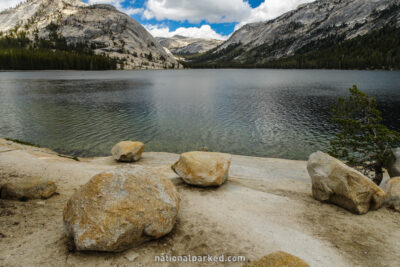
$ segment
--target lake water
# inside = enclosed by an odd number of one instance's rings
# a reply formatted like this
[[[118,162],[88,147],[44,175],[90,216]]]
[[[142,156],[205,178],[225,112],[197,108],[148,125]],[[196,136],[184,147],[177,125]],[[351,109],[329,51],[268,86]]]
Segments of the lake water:
[[[58,152],[76,156],[98,156],[107,155],[114,144],[122,140],[139,140],[147,144],[146,151],[182,152],[200,149],[205,146],[211,151],[218,151],[244,155],[287,158],[292,159],[306,159],[309,154],[317,150],[326,150],[335,127],[331,122],[329,107],[336,102],[337,97],[347,95],[349,87],[356,83],[366,93],[376,96],[387,126],[400,131],[400,72],[313,70],[184,70],[180,71],[124,71],[90,72],[55,71],[37,72],[0,72],[0,136],[23,140],[53,149]]]

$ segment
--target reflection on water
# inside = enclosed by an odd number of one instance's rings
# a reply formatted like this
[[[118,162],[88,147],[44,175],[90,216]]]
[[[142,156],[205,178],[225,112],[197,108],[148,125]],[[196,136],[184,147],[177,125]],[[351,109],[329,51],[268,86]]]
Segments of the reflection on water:
[[[207,146],[209,150],[256,156],[282,157],[292,159],[306,159],[311,152],[326,148],[335,129],[330,120],[329,106],[335,103],[338,96],[346,95],[349,87],[356,84],[364,91],[377,97],[380,106],[384,113],[385,124],[400,131],[400,72],[287,70],[186,70],[182,71],[131,71],[109,72],[10,72],[0,73],[0,136],[14,138],[39,144],[62,153],[81,156],[94,156],[107,155],[114,144],[121,140],[131,139],[145,142],[149,151],[185,152]]]

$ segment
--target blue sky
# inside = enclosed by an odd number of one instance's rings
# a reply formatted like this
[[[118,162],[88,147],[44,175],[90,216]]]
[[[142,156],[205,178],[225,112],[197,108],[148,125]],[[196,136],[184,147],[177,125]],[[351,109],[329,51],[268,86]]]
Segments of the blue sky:
[[[192,37],[196,37],[222,39],[227,39],[235,30],[248,23],[263,21],[275,18],[282,14],[295,8],[301,4],[314,1],[312,0],[85,0],[83,1],[90,4],[99,3],[105,3],[113,5],[122,11],[130,15],[139,22],[146,27],[147,30],[155,36],[170,37],[177,34]]]
[[[227,39],[235,30],[248,23],[263,21],[275,18],[282,14],[295,8],[301,4],[314,1],[315,0],[83,0],[83,2],[90,4],[100,3],[113,5],[118,9],[128,14],[143,25],[147,30],[155,36],[171,37],[176,34],[192,37],[196,37],[222,39]],[[14,6],[23,0],[0,0],[0,9]]]
[[[187,28],[194,27],[198,28],[204,25],[208,25],[218,34],[222,36],[228,36],[235,30],[235,26],[238,25],[239,21],[232,22],[214,23],[210,23],[204,18],[201,22],[192,23],[187,20],[182,21],[170,19],[157,20],[156,18],[151,19],[147,19],[143,17],[143,13],[139,13],[131,16],[142,24],[147,26],[151,25],[155,25],[160,26],[163,28],[168,27],[171,33],[177,30],[177,29],[182,27]],[[135,1],[126,1],[122,2],[122,6],[125,8],[133,7],[131,8],[144,8],[147,0],[137,0]],[[260,6],[265,0],[249,0],[248,3],[252,9]],[[88,3],[88,0],[84,1]],[[196,1],[202,1],[198,0]]]

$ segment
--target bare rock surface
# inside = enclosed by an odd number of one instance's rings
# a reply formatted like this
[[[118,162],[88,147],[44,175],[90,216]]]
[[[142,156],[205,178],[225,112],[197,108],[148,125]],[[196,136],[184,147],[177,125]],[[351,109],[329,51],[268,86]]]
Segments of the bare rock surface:
[[[145,148],[144,144],[140,142],[126,141],[124,141],[117,144],[112,148],[111,152],[113,157],[116,161],[125,162],[134,162],[140,160],[140,159]]]
[[[180,197],[171,181],[149,167],[135,166],[136,167],[124,168],[104,172],[93,177],[90,181],[71,197],[64,210],[63,218],[66,232],[68,236],[72,237],[77,250],[100,251],[121,251],[140,244],[146,241],[159,238],[171,232],[175,224],[179,209]]]
[[[274,253],[272,253],[264,257],[257,261],[252,262],[244,265],[244,267],[310,267],[308,264],[299,258],[288,253],[280,251]]]
[[[32,178],[27,178],[20,180],[18,180],[7,183],[0,188],[0,197],[3,199],[14,199],[18,200],[37,199],[46,199],[50,197],[56,193],[57,187],[53,181],[46,180],[39,177]]]
[[[223,43],[222,40],[211,39],[197,38],[193,38],[182,36],[177,35],[169,38],[165,37],[158,37],[156,38],[162,46],[170,50],[173,54],[182,55],[195,54],[199,53],[203,53],[212,49]]]
[[[200,188],[187,185],[170,168],[180,158],[177,154],[154,152],[144,152],[141,160],[133,165],[150,166],[166,175],[176,186],[181,198],[180,208],[176,225],[171,233],[160,239],[148,242],[120,253],[83,253],[68,250],[63,225],[62,212],[71,196],[99,172],[112,170],[121,167],[112,157],[92,158],[80,158],[80,162],[60,157],[51,150],[26,146],[0,139],[0,162],[0,183],[9,182],[27,176],[39,176],[56,181],[59,194],[47,200],[22,202],[0,200],[0,266],[7,266],[159,266],[174,267],[177,263],[166,262],[158,264],[153,261],[156,255],[241,255],[252,261],[257,260],[268,254],[281,250],[301,258],[311,266],[395,266],[400,256],[398,245],[400,231],[398,227],[399,213],[385,207],[361,216],[356,216],[334,205],[327,205],[313,199],[311,192],[311,181],[307,171],[307,162],[290,160],[232,155],[229,181],[217,188]],[[226,262],[209,264],[209,266],[227,266]],[[241,267],[243,262],[228,265]]]
[[[205,187],[212,186],[219,186],[226,182],[228,178],[229,174],[229,170],[232,156],[228,154],[211,152],[195,152],[191,152],[183,153],[180,157],[178,161],[171,167],[185,182],[192,185]]]
[[[329,202],[337,205],[358,214],[366,214],[370,209],[375,210],[381,207],[385,200],[385,195],[384,191],[364,175],[354,169],[349,167],[340,161],[322,152],[316,152],[310,156],[307,168],[312,180],[312,191],[315,199],[325,202]]]

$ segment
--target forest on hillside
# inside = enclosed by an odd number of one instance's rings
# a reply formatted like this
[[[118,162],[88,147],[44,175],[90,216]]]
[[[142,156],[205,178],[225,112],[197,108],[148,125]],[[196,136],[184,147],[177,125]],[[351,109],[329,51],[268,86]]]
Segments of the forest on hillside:
[[[269,53],[277,47],[285,45],[280,43],[260,46],[246,52],[240,44],[234,45],[216,53],[216,50],[203,54],[187,58],[187,61],[181,62],[185,67],[194,68],[289,68],[312,69],[383,69],[387,70],[394,69],[400,69],[400,28],[392,27],[386,27],[381,29],[359,37],[347,41],[343,35],[333,35],[321,40],[314,41],[303,47],[294,55],[279,59],[272,59],[268,60]],[[245,53],[246,61],[242,62],[235,61],[235,58]],[[295,42],[295,40],[291,40],[288,42]]]
[[[57,34],[57,25],[51,24],[47,27],[50,31],[49,38],[39,38],[37,31],[33,40],[28,39],[25,32],[18,32],[18,28],[5,35],[0,33],[0,70],[91,70],[110,70],[117,69],[118,61],[107,56],[97,55],[92,51],[97,47],[84,43],[72,44],[68,44],[65,38]]]

